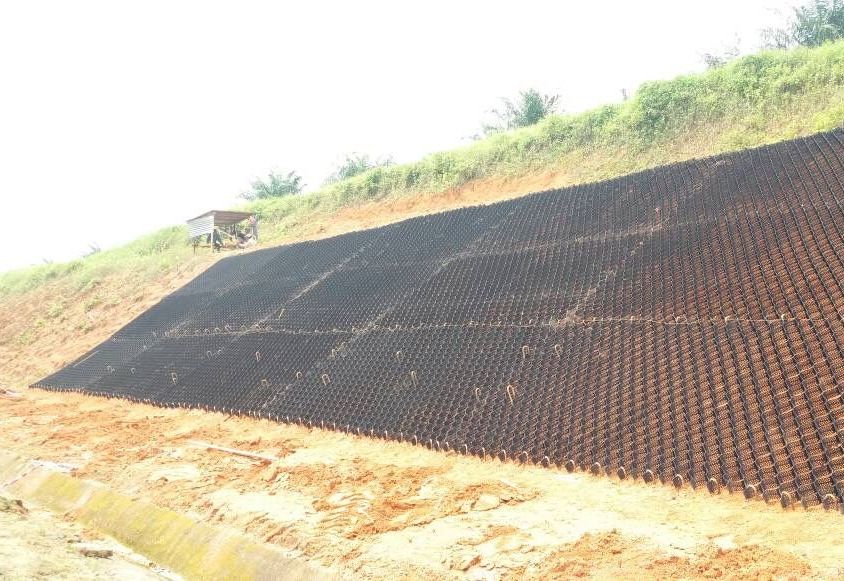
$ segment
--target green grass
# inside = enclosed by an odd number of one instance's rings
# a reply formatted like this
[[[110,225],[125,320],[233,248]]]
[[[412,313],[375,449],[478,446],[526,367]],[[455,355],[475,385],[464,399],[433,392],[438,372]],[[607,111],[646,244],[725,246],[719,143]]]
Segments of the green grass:
[[[327,219],[343,208],[407,196],[436,194],[481,178],[516,177],[548,172],[562,173],[561,182],[574,183],[604,179],[670,162],[751,147],[835,128],[844,124],[844,41],[815,48],[764,52],[738,59],[718,69],[642,85],[631,99],[623,103],[603,106],[578,114],[553,116],[534,126],[492,136],[459,149],[431,154],[416,162],[375,169],[308,194],[253,202],[245,206],[262,217],[262,242],[293,239],[316,219]],[[111,273],[130,272],[139,280],[173,268],[190,255],[184,228],[174,226],[126,245],[66,264],[46,265],[0,274],[0,295],[26,291],[48,281],[62,279],[82,288]]]
[[[186,243],[187,233],[186,227],[174,226],[140,238],[124,246],[94,254],[86,258],[64,263],[48,264],[15,270],[0,274],[0,297],[6,294],[25,292],[51,281],[66,281],[79,290],[89,290],[96,287],[102,279],[114,274],[125,275],[127,284],[139,282],[182,264],[192,256],[194,250]],[[48,307],[48,312],[62,309],[61,305],[54,304]]]
[[[435,193],[457,187],[479,178],[516,177],[555,170],[572,173],[571,182],[604,179],[665,163],[761,145],[834,128],[844,123],[844,41],[813,49],[800,48],[789,51],[771,51],[749,56],[700,74],[643,84],[632,98],[622,104],[608,105],[578,114],[553,116],[534,126],[520,130],[499,134],[452,151],[435,153],[413,163],[375,169],[304,196],[260,201],[249,206],[263,215],[270,238],[285,238],[313,214],[328,214],[352,205],[423,193]]]

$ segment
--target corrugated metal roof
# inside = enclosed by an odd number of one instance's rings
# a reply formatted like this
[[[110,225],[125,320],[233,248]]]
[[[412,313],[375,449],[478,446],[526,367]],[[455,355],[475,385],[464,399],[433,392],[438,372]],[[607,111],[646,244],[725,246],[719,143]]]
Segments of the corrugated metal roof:
[[[190,238],[192,238],[206,234],[210,234],[213,230],[214,226],[214,216],[210,214],[209,215],[201,216],[193,219],[187,222],[188,226],[188,234]]]
[[[213,216],[214,221],[214,225],[229,225],[237,223],[250,217],[253,213],[247,212],[229,211],[211,210],[187,221],[189,224],[196,220],[210,216]]]

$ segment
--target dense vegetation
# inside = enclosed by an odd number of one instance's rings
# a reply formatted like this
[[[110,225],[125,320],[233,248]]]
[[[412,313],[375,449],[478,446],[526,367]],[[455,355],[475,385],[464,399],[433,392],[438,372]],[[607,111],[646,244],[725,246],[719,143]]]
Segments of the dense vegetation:
[[[325,181],[324,185],[336,183],[363,173],[369,170],[381,167],[387,167],[394,164],[392,158],[388,157],[380,159],[372,159],[368,154],[355,153],[345,155],[345,159]]]
[[[503,99],[503,108],[491,110],[496,120],[492,123],[483,125],[483,132],[485,136],[500,132],[532,126],[551,115],[555,113],[560,112],[558,108],[559,95],[548,95],[539,93],[536,89],[529,89],[521,92],[516,100]]]
[[[373,169],[303,196],[258,202],[252,205],[280,234],[313,211],[333,211],[344,206],[399,196],[438,192],[481,178],[500,176],[515,177],[543,171],[570,171],[574,181],[601,179],[662,163],[759,145],[836,127],[844,121],[844,41],[812,49],[800,48],[787,51],[768,51],[735,60],[701,74],[682,76],[672,80],[645,83],[630,100],[572,115],[553,115],[530,127],[496,134],[460,149],[432,154],[417,162]]]
[[[301,176],[294,171],[284,174],[277,174],[271,171],[266,180],[258,179],[254,180],[250,185],[250,189],[240,195],[243,199],[251,200],[272,198],[279,197],[301,193],[305,185]]]
[[[782,49],[799,46],[817,47],[829,42],[844,38],[844,0],[813,0],[806,4],[795,8],[791,19],[785,27],[763,31],[763,43],[768,48]]]
[[[413,163],[373,168],[307,194],[256,199],[245,206],[262,217],[262,243],[295,239],[316,219],[325,219],[346,207],[408,196],[434,195],[479,179],[523,176],[552,172],[561,176],[558,183],[573,183],[602,179],[665,163],[768,143],[833,128],[844,123],[844,40],[819,47],[768,51],[734,60],[700,74],[680,76],[673,80],[644,83],[629,100],[576,114],[550,116],[530,127],[499,133],[457,150],[435,153]],[[82,286],[109,272],[155,273],[179,263],[190,251],[182,228],[174,226],[121,248],[109,250],[66,264],[42,266],[0,274],[0,294],[30,289],[46,280],[66,277]]]

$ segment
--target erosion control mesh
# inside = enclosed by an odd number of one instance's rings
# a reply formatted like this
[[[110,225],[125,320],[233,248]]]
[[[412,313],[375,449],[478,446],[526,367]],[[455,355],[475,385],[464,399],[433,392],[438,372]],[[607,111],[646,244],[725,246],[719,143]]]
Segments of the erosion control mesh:
[[[784,503],[837,507],[844,498],[844,322],[844,238],[844,132],[839,131],[729,155],[668,166],[605,182],[536,194],[497,204],[412,219],[381,228],[227,258],[164,300],[74,363],[37,383],[37,387],[123,397],[162,405],[198,407],[346,430],[462,452],[718,490],[722,487]]]

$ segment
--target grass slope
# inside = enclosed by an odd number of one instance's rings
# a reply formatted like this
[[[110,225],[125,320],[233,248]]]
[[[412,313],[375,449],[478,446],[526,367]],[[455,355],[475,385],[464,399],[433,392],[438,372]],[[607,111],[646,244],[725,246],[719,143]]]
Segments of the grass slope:
[[[553,116],[532,127],[495,135],[456,150],[432,154],[417,162],[373,170],[305,195],[258,201],[246,206],[262,215],[262,242],[286,242],[315,232],[313,224],[333,219],[345,209],[416,197],[433,197],[480,180],[499,177],[513,178],[546,173],[554,174],[553,185],[558,186],[604,179],[671,162],[765,144],[833,128],[844,123],[844,41],[815,48],[764,52],[739,59],[703,73],[643,84],[629,101],[571,115]],[[109,275],[129,274],[138,284],[199,259],[192,257],[183,227],[170,227],[125,246],[68,263],[38,266],[0,274],[0,297],[25,292],[53,280],[83,291]],[[402,218],[394,213],[384,217],[384,222]]]

